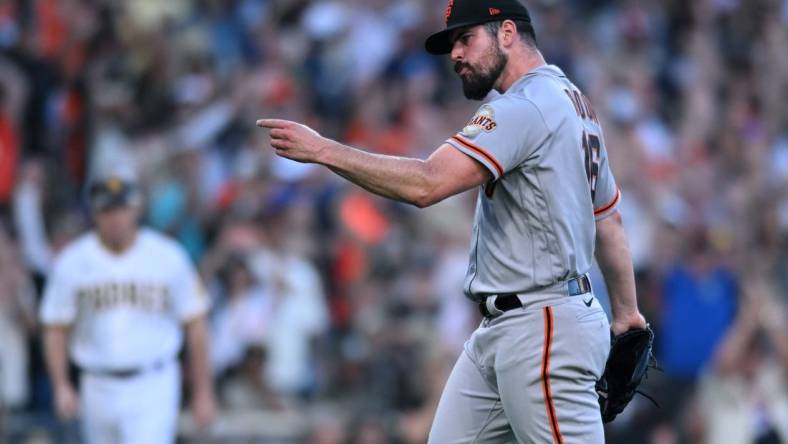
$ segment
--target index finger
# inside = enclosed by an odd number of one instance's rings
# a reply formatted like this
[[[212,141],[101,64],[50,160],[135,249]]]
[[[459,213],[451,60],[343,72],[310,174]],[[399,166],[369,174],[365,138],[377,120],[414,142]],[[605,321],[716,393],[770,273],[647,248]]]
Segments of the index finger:
[[[287,120],[277,119],[259,119],[256,123],[257,127],[270,128],[284,128],[293,123]]]

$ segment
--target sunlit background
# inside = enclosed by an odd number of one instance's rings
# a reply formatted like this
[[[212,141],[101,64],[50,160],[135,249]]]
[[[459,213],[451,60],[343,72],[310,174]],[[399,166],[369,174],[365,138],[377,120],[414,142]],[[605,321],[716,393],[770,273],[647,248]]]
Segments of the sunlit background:
[[[184,442],[210,438],[218,442],[356,444],[423,443],[447,373],[480,318],[462,292],[475,190],[424,210],[376,198],[321,169],[272,157],[266,133],[253,127],[257,117],[280,117],[303,121],[330,137],[374,152],[424,157],[471,118],[477,104],[465,100],[448,59],[429,56],[423,49],[424,36],[443,27],[444,0],[0,0],[0,442],[78,442],[78,426],[59,422],[53,414],[51,387],[43,365],[37,307],[51,262],[62,246],[91,226],[84,190],[91,173],[111,163],[133,163],[147,195],[144,223],[177,238],[198,265],[213,302],[210,320],[212,361],[221,413],[209,432],[198,432],[184,410],[179,433]],[[779,0],[529,1],[540,47],[549,63],[559,65],[589,97],[602,121],[612,167],[624,195],[621,205],[635,264],[640,307],[655,329],[661,373],[652,372],[643,390],[658,401],[660,409],[640,397],[607,429],[609,443],[788,443],[788,80],[788,2]],[[606,295],[597,272],[594,286],[601,299]]]

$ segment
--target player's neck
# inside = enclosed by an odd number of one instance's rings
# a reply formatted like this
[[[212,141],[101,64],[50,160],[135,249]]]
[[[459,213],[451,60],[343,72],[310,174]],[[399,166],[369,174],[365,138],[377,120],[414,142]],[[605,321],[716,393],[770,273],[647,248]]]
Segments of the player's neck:
[[[99,232],[98,238],[103,248],[114,255],[121,255],[128,251],[133,245],[136,239],[137,234],[136,231],[128,236],[121,238],[110,239],[105,237],[102,237]]]
[[[501,94],[505,93],[515,82],[528,73],[546,64],[545,59],[539,50],[534,50],[528,52],[522,56],[510,56],[507,66],[501,74],[496,89]]]

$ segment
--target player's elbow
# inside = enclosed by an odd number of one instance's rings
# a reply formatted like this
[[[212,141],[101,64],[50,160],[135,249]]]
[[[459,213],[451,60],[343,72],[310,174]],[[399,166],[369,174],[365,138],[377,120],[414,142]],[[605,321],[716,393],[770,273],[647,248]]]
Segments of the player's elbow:
[[[428,200],[420,198],[417,199],[412,201],[411,204],[420,209],[426,208],[430,206],[431,204]]]
[[[446,190],[439,180],[428,180],[419,190],[413,204],[419,208],[425,208],[436,204],[442,201],[451,195]]]
[[[429,191],[425,191],[419,193],[411,203],[415,206],[421,209],[431,206],[443,200],[437,196],[434,192]]]
[[[410,203],[419,208],[425,208],[433,205],[443,200],[446,196],[442,195],[440,191],[440,181],[433,170],[430,165],[425,163],[420,171],[421,175],[412,197]]]

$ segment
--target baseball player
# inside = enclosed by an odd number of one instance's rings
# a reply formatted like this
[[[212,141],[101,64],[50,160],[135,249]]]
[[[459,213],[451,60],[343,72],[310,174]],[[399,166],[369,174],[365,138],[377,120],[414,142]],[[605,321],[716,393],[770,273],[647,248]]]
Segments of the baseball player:
[[[429,443],[603,443],[604,435],[595,383],[603,373],[610,346],[610,335],[646,327],[637,307],[631,259],[617,207],[621,196],[610,169],[599,121],[589,102],[558,67],[546,64],[538,49],[529,13],[517,0],[450,0],[446,12],[446,28],[426,39],[427,52],[450,55],[467,99],[482,100],[494,89],[500,94],[479,108],[466,126],[424,160],[385,156],[364,152],[327,139],[302,124],[263,118],[257,125],[270,129],[271,144],[278,155],[302,162],[319,163],[375,194],[424,207],[468,189],[480,187],[471,242],[470,261],[464,284],[466,295],[478,304],[485,318],[467,342],[445,386],[429,436]],[[592,292],[587,275],[595,253],[610,292],[613,316],[612,327]]]
[[[177,358],[185,333],[192,387],[191,409],[197,424],[206,425],[213,415],[214,404],[207,352],[205,318],[208,302],[196,272],[184,250],[172,240],[156,232],[138,227],[141,193],[132,174],[127,171],[116,171],[94,180],[90,188],[90,204],[96,228],[72,242],[57,257],[46,285],[40,315],[45,328],[45,350],[47,365],[53,382],[57,415],[64,419],[73,419],[80,413],[84,438],[89,443],[174,443],[180,400],[180,371]],[[79,398],[70,380],[67,351],[80,371]]]

